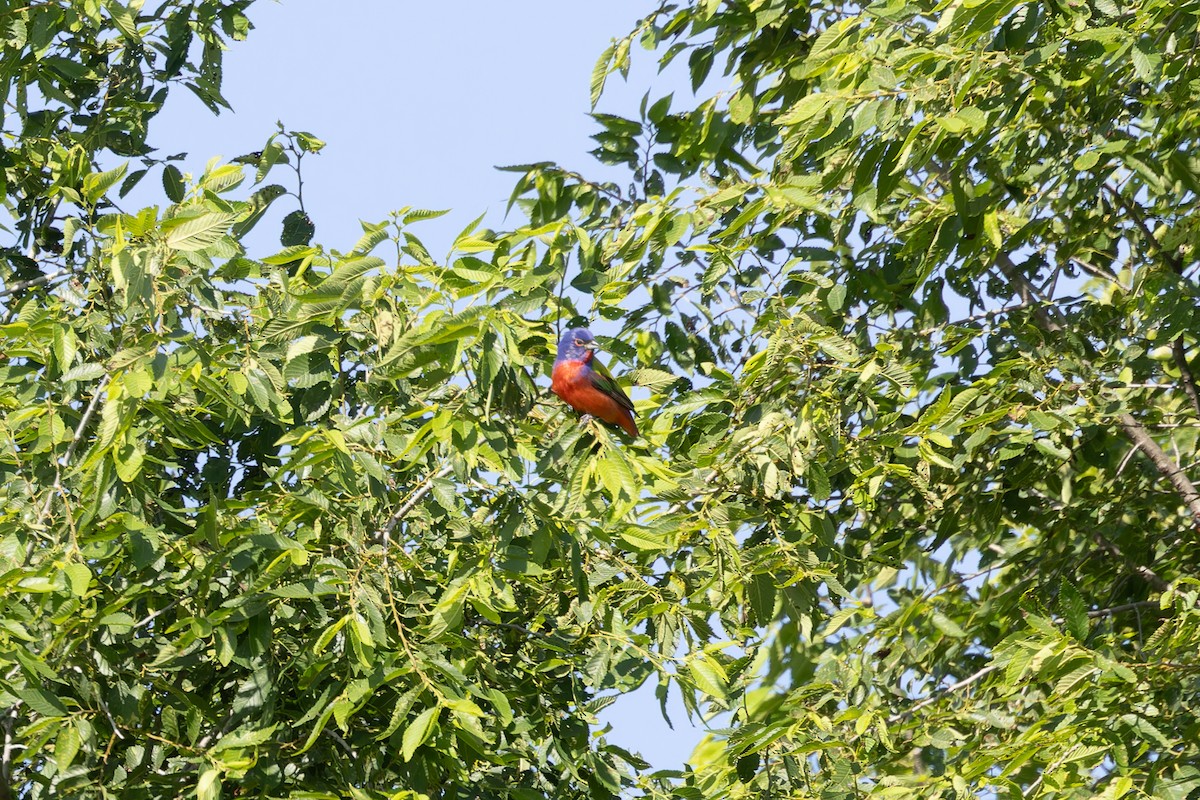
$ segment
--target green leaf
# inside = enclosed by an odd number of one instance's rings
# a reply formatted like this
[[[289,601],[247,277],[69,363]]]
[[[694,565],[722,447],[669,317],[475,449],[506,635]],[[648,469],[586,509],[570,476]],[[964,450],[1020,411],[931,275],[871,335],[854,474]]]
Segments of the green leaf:
[[[436,639],[449,631],[455,630],[461,626],[463,617],[464,606],[469,588],[469,584],[463,580],[458,580],[453,583],[442,595],[434,609],[429,626],[429,639]]]
[[[318,655],[323,652],[340,630],[343,627],[350,621],[351,615],[347,614],[338,619],[337,621],[327,627],[316,640],[313,646],[313,652]]]
[[[438,717],[439,707],[433,706],[422,712],[405,730],[402,737],[401,755],[405,762],[411,761],[416,750],[428,740],[432,733]]]
[[[222,783],[221,771],[214,767],[209,767],[201,773],[197,783],[196,796],[198,800],[219,800],[221,795]]]
[[[104,6],[111,16],[113,21],[123,36],[132,42],[137,42],[141,39],[133,13],[117,0],[104,0]]]
[[[619,538],[624,544],[632,549],[647,552],[660,552],[666,550],[671,546],[665,537],[653,534],[645,529],[630,527],[620,531]]]
[[[202,250],[214,244],[225,235],[234,218],[232,214],[220,212],[210,212],[187,218],[169,227],[164,223],[165,243],[173,250],[191,252]]]
[[[310,133],[301,131],[296,131],[291,135],[295,136],[298,145],[302,151],[306,152],[317,153],[326,146],[326,142],[319,139]]]
[[[729,110],[730,120],[736,124],[743,125],[747,123],[751,120],[754,109],[754,98],[748,93],[739,92],[729,101]]]
[[[666,371],[648,368],[640,368],[631,377],[634,385],[647,387],[654,391],[660,391],[680,380],[679,376]]]
[[[92,574],[87,565],[79,562],[72,562],[64,566],[63,570],[73,594],[78,597],[85,596],[92,580]]]
[[[225,164],[205,174],[200,181],[200,186],[209,191],[216,193],[227,191],[239,185],[244,179],[244,174],[242,166],[235,164]]]
[[[701,654],[688,661],[689,672],[696,686],[707,695],[720,699],[725,699],[728,694],[728,679],[724,671],[718,663],[706,655]]]
[[[76,726],[72,722],[68,722],[63,725],[55,739],[54,752],[55,764],[59,773],[66,772],[75,759],[83,742]]]
[[[402,694],[392,706],[391,717],[387,726],[382,732],[375,737],[376,741],[382,741],[390,738],[406,719],[408,712],[424,691],[424,687],[420,685],[411,688]]]
[[[953,638],[963,638],[968,635],[959,624],[942,613],[935,610],[931,615],[931,621],[935,627],[944,634]]]
[[[182,174],[178,168],[171,164],[164,166],[162,180],[164,191],[170,200],[175,203],[179,203],[183,201],[185,194],[186,188],[183,182],[183,178]]]
[[[96,380],[108,373],[102,365],[93,363],[78,364],[62,375],[61,380],[64,382],[76,381],[85,382]]]
[[[58,697],[45,690],[32,687],[28,687],[14,692],[32,711],[43,717],[66,717],[69,712]]]
[[[280,241],[286,247],[309,245],[315,233],[315,225],[306,213],[300,209],[290,213],[284,218]]]
[[[838,284],[831,287],[827,295],[827,304],[831,311],[837,312],[841,310],[845,303],[847,292],[847,287],[843,284]]]
[[[127,161],[120,166],[103,172],[90,174],[84,177],[83,184],[83,195],[89,205],[94,205],[117,183],[123,178],[128,168]]]

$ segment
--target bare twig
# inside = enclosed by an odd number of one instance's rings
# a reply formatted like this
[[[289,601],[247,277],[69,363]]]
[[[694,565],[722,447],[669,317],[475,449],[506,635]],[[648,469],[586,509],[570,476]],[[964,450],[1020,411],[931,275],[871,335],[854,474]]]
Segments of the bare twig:
[[[1092,537],[1101,549],[1122,561],[1136,574],[1159,591],[1164,591],[1169,588],[1169,584],[1148,566],[1133,563],[1111,540],[1097,532],[1093,532]]]
[[[338,733],[327,727],[326,727],[323,732],[342,748],[347,755],[354,759],[358,759],[358,755]]]
[[[68,466],[83,437],[83,433],[93,417],[102,395],[110,379],[111,375],[105,375],[95,389],[91,399],[82,416],[74,432],[66,452],[58,464],[62,466]],[[37,518],[37,523],[39,527],[49,515],[54,498],[62,489],[61,484],[57,478],[53,490],[47,497]]]
[[[133,626],[133,630],[139,629],[147,625],[157,617],[173,608],[177,603],[179,601],[172,601],[162,608],[150,613],[146,617],[139,621]]]
[[[1191,403],[1193,411],[1200,417],[1200,393],[1197,389],[1195,378],[1190,369],[1182,336],[1180,336],[1172,343],[1172,350],[1176,366],[1179,368],[1184,389]]]
[[[1012,283],[1023,304],[1030,306],[1033,314],[1041,326],[1048,332],[1058,332],[1062,330],[1062,314],[1056,306],[1049,305],[1035,286],[1028,281],[1006,252],[1001,251],[996,255],[995,264],[1007,280]]]
[[[13,705],[4,716],[2,725],[4,737],[4,742],[0,767],[0,800],[12,800],[13,796],[12,785],[12,756],[19,747],[16,743],[14,730],[18,712],[17,706]]]
[[[44,284],[59,278],[70,274],[70,270],[59,270],[59,271],[43,275],[36,278],[11,284],[0,290],[0,297],[8,296],[22,290]]]
[[[71,444],[67,444],[67,450],[59,461],[59,468],[65,467],[70,464],[76,450],[91,419],[96,413],[96,409],[112,375],[105,375],[96,386],[96,390],[91,393],[91,401],[85,409],[71,438]],[[50,516],[50,506],[54,505],[54,498],[62,492],[62,484],[60,475],[54,475],[54,486],[46,496],[46,503],[42,503],[42,510],[38,512],[36,528],[41,528],[42,523]],[[34,543],[31,539],[25,553],[25,562],[27,565],[34,554]]]
[[[112,726],[113,733],[116,738],[122,740],[126,738],[120,727],[115,719],[102,695],[98,693],[97,699],[105,715]]]
[[[1152,608],[1156,609],[1160,607],[1160,601],[1156,600],[1148,600],[1127,603],[1101,609],[1094,610],[1087,612],[1087,616],[1094,619],[1117,614],[1125,611],[1147,609]]]
[[[453,471],[453,466],[447,464],[423,481],[402,506],[393,513],[378,535],[382,541],[386,550],[390,542],[390,536],[395,527],[432,488],[435,481],[448,475]]]
[[[1200,494],[1184,472],[1162,449],[1147,432],[1144,426],[1128,413],[1119,416],[1119,424],[1133,442],[1144,452],[1161,474],[1170,481],[1191,512],[1193,519],[1193,526],[1200,530]]]
[[[896,723],[910,717],[918,711],[932,704],[942,697],[959,691],[970,686],[984,677],[1000,668],[999,664],[993,663],[986,666],[969,676],[948,686],[936,690],[927,697],[915,704],[905,711],[892,715],[888,720],[889,724]]]
[[[553,644],[554,642],[550,637],[544,634],[513,623],[495,622],[485,619],[481,619],[482,624],[492,627],[509,630],[516,632],[531,638],[536,638]]]

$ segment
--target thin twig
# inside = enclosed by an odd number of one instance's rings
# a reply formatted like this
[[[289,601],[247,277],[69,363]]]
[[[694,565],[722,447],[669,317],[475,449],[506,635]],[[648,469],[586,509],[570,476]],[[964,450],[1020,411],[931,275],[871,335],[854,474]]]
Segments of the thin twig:
[[[1045,300],[1037,289],[1022,273],[1020,269],[1006,252],[1001,251],[996,254],[995,263],[1002,274],[1014,287],[1023,304],[1030,306],[1033,314],[1043,328],[1049,332],[1058,332],[1062,330],[1062,315],[1059,309]]]
[[[1129,437],[1150,459],[1159,472],[1170,481],[1191,512],[1194,526],[1200,530],[1200,494],[1184,472],[1161,448],[1148,433],[1143,425],[1130,414],[1126,413],[1119,416],[1119,424]]]
[[[172,601],[162,608],[155,611],[149,614],[133,626],[132,630],[137,630],[147,625],[157,617],[173,608],[177,603],[179,601]]]
[[[13,705],[4,716],[3,724],[4,742],[0,767],[0,800],[12,800],[13,796],[12,787],[12,756],[19,746],[15,741],[14,729],[18,713],[17,705]]]
[[[59,270],[59,271],[43,275],[36,278],[11,284],[0,290],[0,297],[4,297],[25,289],[47,283],[56,279],[70,274],[70,270]]]
[[[378,535],[387,550],[390,540],[390,536],[395,527],[432,488],[435,481],[450,474],[453,470],[453,466],[448,464],[424,480],[403,505],[395,512],[391,516]]]
[[[336,742],[352,759],[357,759],[358,755],[338,733],[327,727],[326,727],[323,732]]]
[[[1092,538],[1104,551],[1126,563],[1129,568],[1136,574],[1159,591],[1166,591],[1170,585],[1150,567],[1134,563],[1108,538],[1097,532],[1093,532]]]
[[[112,726],[112,730],[117,739],[123,740],[126,738],[112,714],[107,704],[102,695],[98,694],[97,699],[105,715]]]
[[[927,707],[946,695],[960,691],[1000,668],[999,664],[993,663],[984,667],[973,674],[953,684],[937,690],[905,711],[893,715],[888,720],[888,724],[899,722],[911,716],[923,708]]]
[[[111,375],[105,375],[95,389],[93,395],[80,420],[74,432],[65,454],[59,462],[60,466],[68,466],[77,448],[83,437],[83,433],[93,416],[110,379]],[[62,490],[61,484],[57,478],[53,490],[47,497],[37,519],[37,527],[41,525],[48,516],[55,496]]]
[[[1197,389],[1195,378],[1190,368],[1182,336],[1180,336],[1172,343],[1172,350],[1175,362],[1180,371],[1184,389],[1191,403],[1194,412],[1200,418],[1200,393]]]
[[[513,623],[498,622],[494,622],[485,618],[481,620],[482,624],[493,627],[510,630],[520,633],[528,637],[540,639],[552,644],[556,644],[552,638],[544,634]]]
[[[1117,614],[1125,611],[1136,610],[1147,608],[1160,608],[1160,601],[1156,600],[1147,600],[1127,603],[1106,608],[1094,610],[1087,612],[1087,616],[1093,619]]]
[[[1136,207],[1114,188],[1106,183],[1103,188],[1107,190],[1112,198],[1123,207],[1130,217],[1142,232],[1147,241],[1165,260],[1168,267],[1177,274],[1182,274],[1182,265],[1178,253],[1172,252],[1163,246],[1147,223],[1140,209]]]

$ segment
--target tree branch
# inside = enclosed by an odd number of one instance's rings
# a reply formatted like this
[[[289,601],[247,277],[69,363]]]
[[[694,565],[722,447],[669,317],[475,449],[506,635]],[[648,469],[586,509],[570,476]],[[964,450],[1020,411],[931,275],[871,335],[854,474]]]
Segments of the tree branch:
[[[83,433],[94,414],[100,399],[112,375],[105,375],[97,386],[90,401],[83,414],[74,432],[66,452],[58,464],[62,466],[68,466],[83,436]],[[37,525],[40,526],[48,516],[55,496],[61,491],[62,487],[57,477],[53,489],[47,497],[37,518]]]
[[[1183,266],[1178,254],[1168,251],[1159,241],[1147,223],[1140,209],[1128,200],[1115,188],[1105,182],[1104,187],[1115,201],[1126,211],[1145,237],[1147,241],[1164,259],[1168,267],[1177,274],[1182,274]]]
[[[1200,530],[1200,494],[1184,472],[1161,448],[1152,438],[1141,423],[1128,413],[1124,413],[1119,418],[1119,424],[1129,437],[1150,459],[1159,472],[1171,482],[1191,512],[1193,519],[1193,526]]]
[[[1197,389],[1195,378],[1188,362],[1182,336],[1178,336],[1172,344],[1172,350],[1175,362],[1180,371],[1184,389],[1191,403],[1193,411],[1200,417],[1200,393]]]
[[[1156,609],[1160,608],[1160,601],[1156,600],[1147,600],[1127,603],[1114,606],[1107,608],[1093,610],[1087,612],[1087,616],[1092,619],[1110,616],[1126,611],[1146,609],[1152,608]]]
[[[12,785],[12,757],[15,750],[20,746],[16,744],[14,730],[18,712],[17,706],[13,705],[5,714],[3,720],[0,725],[3,729],[4,739],[2,754],[0,758],[0,800],[10,800],[14,797]]]
[[[43,275],[36,278],[12,284],[0,290],[0,297],[8,296],[22,290],[50,282],[56,279],[70,274],[70,270],[59,270],[59,271]]]
[[[1136,574],[1159,591],[1166,591],[1170,585],[1149,567],[1133,563],[1110,539],[1095,531],[1092,536],[1093,540],[1106,552],[1122,561]]]
[[[997,252],[995,263],[1005,278],[1013,284],[1023,304],[1030,306],[1035,317],[1044,330],[1051,332],[1058,332],[1062,330],[1062,314],[1056,306],[1049,306],[1036,287],[1031,284],[1006,252]]]
[[[937,690],[905,711],[893,715],[888,720],[889,724],[896,723],[911,716],[921,709],[930,705],[942,697],[960,691],[1000,668],[999,664],[993,662],[979,670],[975,673],[953,684]]]
[[[390,536],[395,527],[432,488],[434,481],[450,474],[454,466],[447,464],[435,473],[426,478],[403,505],[393,513],[385,525],[377,536],[381,539],[386,551],[390,541]]]

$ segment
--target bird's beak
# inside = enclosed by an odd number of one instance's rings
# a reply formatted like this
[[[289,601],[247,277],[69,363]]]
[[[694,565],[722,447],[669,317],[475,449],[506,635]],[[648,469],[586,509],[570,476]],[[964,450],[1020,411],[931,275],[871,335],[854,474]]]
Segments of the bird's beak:
[[[583,344],[584,348],[589,350],[596,351],[600,349],[599,345],[594,341]]]

